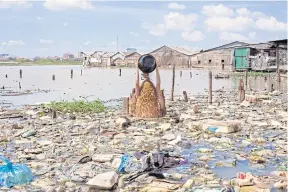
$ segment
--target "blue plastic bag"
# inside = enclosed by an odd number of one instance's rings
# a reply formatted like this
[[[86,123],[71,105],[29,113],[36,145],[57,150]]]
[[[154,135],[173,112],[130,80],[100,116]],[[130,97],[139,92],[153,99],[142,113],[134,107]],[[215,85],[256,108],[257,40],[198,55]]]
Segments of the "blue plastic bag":
[[[9,188],[14,186],[16,185],[20,185],[28,183],[32,181],[33,179],[33,175],[31,171],[26,165],[22,164],[12,164],[9,160],[4,157],[0,155],[0,161],[4,162],[6,164],[4,165],[0,165],[0,186],[9,187]]]
[[[129,160],[129,156],[126,154],[124,154],[121,158],[121,162],[119,166],[117,171],[119,172],[117,173],[124,173],[125,171],[125,169],[127,165]]]
[[[142,171],[142,165],[141,161],[137,160],[133,155],[124,154],[121,158],[121,162],[119,166],[117,171],[119,174],[124,173],[130,173],[140,171]]]

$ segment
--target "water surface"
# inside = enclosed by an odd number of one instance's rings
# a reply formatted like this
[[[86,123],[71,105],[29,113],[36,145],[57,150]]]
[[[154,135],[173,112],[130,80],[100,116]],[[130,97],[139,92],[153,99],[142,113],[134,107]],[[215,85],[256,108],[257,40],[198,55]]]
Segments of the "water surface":
[[[0,96],[0,102],[5,102],[12,103],[16,106],[27,104],[33,104],[41,102],[47,102],[57,100],[66,100],[79,99],[83,96],[89,100],[100,98],[99,99],[103,100],[117,99],[124,96],[128,96],[135,85],[135,75],[136,69],[130,68],[122,68],[122,75],[119,77],[119,69],[115,68],[98,68],[82,69],[82,77],[81,74],[81,66],[0,66],[0,87],[4,86],[6,90],[20,91],[19,86],[19,80],[22,88],[21,90],[34,90],[38,89],[45,90],[50,90],[48,93],[40,92],[18,96]],[[203,94],[208,86],[208,71],[204,70],[192,70],[176,69],[175,84],[175,95],[181,95],[184,90],[190,95]],[[170,94],[172,82],[172,69],[160,69],[161,81],[161,88],[163,88],[166,95]],[[221,88],[230,89],[235,89],[238,85],[238,79],[228,78],[230,79],[213,79],[213,91]],[[260,88],[262,89],[269,88],[273,82],[275,89],[277,85],[274,79],[269,80],[264,83],[264,78],[253,78],[249,78],[249,86],[253,88]],[[155,83],[155,73],[151,73],[150,77]],[[20,80],[19,72],[21,68],[23,72],[23,76]],[[70,69],[73,69],[73,78],[70,77]],[[52,80],[52,74],[56,77],[55,81]],[[180,71],[183,71],[181,78],[180,76]],[[190,79],[190,72],[192,73],[192,77]],[[7,73],[8,78],[4,77]],[[283,85],[283,89],[287,86]],[[212,72],[215,74],[219,72]]]

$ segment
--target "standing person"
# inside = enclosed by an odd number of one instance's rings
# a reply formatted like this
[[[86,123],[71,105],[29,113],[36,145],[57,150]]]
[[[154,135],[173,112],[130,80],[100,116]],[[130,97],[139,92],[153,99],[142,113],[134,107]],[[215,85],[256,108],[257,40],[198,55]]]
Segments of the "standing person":
[[[154,85],[151,81],[149,77],[149,73],[143,73],[144,80],[140,88],[139,83],[139,70],[138,65],[137,63],[136,70],[136,85],[135,92],[132,96],[131,98],[131,102],[129,102],[130,114],[137,117],[144,118],[156,118],[164,116],[166,112],[165,105],[164,97],[161,90],[160,85],[160,77],[159,70],[157,64],[156,65],[156,88]]]

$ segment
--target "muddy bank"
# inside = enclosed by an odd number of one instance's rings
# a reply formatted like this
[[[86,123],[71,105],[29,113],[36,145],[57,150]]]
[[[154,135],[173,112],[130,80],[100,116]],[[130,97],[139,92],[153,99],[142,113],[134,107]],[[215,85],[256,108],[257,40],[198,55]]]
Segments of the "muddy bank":
[[[287,173],[287,94],[282,94],[278,91],[246,93],[257,95],[249,98],[258,98],[238,104],[237,92],[219,91],[213,93],[213,105],[207,105],[207,95],[190,96],[187,103],[181,99],[173,102],[167,101],[167,114],[164,118],[152,120],[143,120],[130,117],[124,119],[120,109],[111,108],[100,114],[64,114],[57,112],[57,119],[52,119],[50,110],[33,106],[13,110],[1,109],[0,116],[0,152],[14,162],[22,162],[30,167],[35,177],[33,182],[24,186],[14,187],[15,191],[99,191],[104,188],[117,191],[194,191],[198,189],[229,190],[235,189],[250,190],[273,190],[280,187],[287,187],[286,179]],[[135,152],[142,152],[147,158],[154,154],[168,154],[172,158],[181,158],[172,166],[164,167],[148,164],[146,170],[130,162],[120,174],[119,167],[122,155],[127,154],[130,158],[141,164],[144,158],[135,159]],[[241,179],[235,179],[238,172],[243,172]],[[1,188],[2,192],[10,189]]]

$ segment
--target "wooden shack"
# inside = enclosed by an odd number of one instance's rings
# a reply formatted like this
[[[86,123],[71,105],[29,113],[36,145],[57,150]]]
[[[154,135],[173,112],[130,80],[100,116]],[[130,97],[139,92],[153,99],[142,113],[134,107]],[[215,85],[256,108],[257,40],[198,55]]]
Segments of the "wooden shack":
[[[192,50],[185,47],[179,47],[167,46],[165,45],[149,53],[150,54],[154,56],[158,65],[164,67],[170,67],[175,64],[178,67],[190,67],[192,62],[192,56],[197,53],[200,51],[198,51]]]
[[[130,52],[126,53],[124,60],[125,65],[130,67],[134,67],[137,63],[139,59],[141,56],[141,54],[137,52],[128,53]]]

